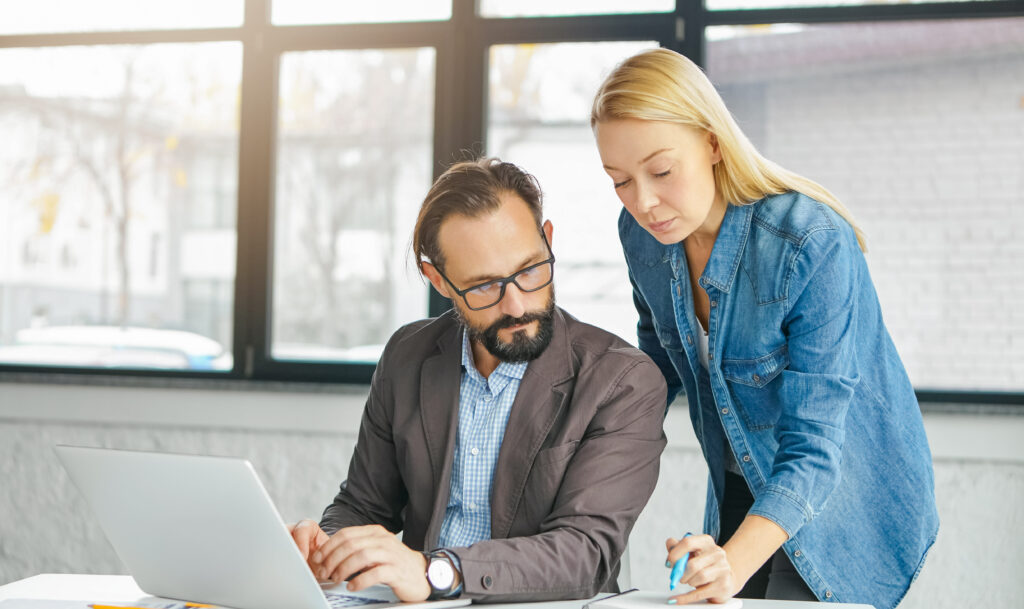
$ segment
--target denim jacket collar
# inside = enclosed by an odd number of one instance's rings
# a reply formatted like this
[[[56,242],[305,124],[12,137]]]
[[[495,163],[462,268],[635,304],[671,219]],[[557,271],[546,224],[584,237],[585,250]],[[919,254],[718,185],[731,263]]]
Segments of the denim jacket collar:
[[[730,291],[741,261],[742,254],[749,234],[755,205],[738,205],[728,204],[727,209],[714,244],[711,255],[700,279],[700,284],[704,287],[713,286],[726,294]],[[686,262],[681,248],[675,248],[672,259],[673,271],[677,278],[680,272],[676,269]]]

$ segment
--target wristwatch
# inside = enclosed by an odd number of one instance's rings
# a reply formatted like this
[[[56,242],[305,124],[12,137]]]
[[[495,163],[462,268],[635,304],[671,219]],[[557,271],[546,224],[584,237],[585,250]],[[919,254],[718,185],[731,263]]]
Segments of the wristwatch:
[[[456,588],[455,581],[455,567],[450,557],[446,552],[439,550],[431,552],[423,552],[427,562],[426,579],[432,590],[427,600],[437,600],[451,597]]]

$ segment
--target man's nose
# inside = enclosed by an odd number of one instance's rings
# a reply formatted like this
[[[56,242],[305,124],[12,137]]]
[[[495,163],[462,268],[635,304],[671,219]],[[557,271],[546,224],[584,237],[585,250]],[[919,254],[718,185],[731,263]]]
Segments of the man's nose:
[[[506,285],[505,294],[500,303],[500,309],[503,314],[516,318],[523,316],[526,312],[525,295],[514,282],[510,282]]]

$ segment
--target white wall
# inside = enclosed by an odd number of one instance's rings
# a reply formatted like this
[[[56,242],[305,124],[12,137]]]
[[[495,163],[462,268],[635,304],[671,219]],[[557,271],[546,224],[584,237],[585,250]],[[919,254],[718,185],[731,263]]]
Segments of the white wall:
[[[237,456],[251,459],[286,521],[319,514],[343,479],[353,447],[365,392],[361,389],[323,393],[298,393],[92,387],[0,383],[0,584],[43,572],[124,573],[123,567],[56,459],[51,446],[63,443]],[[937,491],[942,529],[925,568],[902,607],[937,609],[970,606],[1003,606],[1006,599],[1024,599],[1024,547],[1018,542],[1024,535],[1024,416],[929,414],[924,418],[935,457]],[[666,536],[700,530],[706,471],[683,408],[673,408],[665,424],[670,443],[664,455],[658,488],[636,527],[630,541],[633,584],[649,589],[664,586],[663,543]]]

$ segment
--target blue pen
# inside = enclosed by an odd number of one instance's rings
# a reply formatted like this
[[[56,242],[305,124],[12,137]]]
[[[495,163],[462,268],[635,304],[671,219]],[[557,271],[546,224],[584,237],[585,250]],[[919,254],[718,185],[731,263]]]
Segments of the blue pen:
[[[689,552],[676,561],[672,568],[670,575],[670,591],[674,591],[676,587],[676,583],[685,571],[686,566],[689,556]],[[692,535],[689,532],[684,535],[684,539]]]

